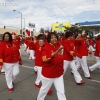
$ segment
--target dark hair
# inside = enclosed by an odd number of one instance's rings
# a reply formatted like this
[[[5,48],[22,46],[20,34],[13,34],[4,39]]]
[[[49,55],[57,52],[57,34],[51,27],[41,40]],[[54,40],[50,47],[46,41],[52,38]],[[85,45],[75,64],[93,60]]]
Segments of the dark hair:
[[[65,34],[65,38],[67,38],[74,35],[73,34],[72,32],[66,32]]]
[[[43,40],[44,41],[45,40],[44,37],[41,37],[37,40],[40,41],[38,40]]]
[[[12,43],[12,37],[11,33],[7,32],[6,31],[3,35],[3,41],[6,34],[10,35],[9,36],[9,42]]]
[[[43,34],[39,34],[37,37],[38,41],[39,39],[40,38],[42,37],[43,39]]]
[[[100,40],[100,36],[99,34],[96,38],[96,40]]]
[[[54,32],[53,32],[47,35],[47,42],[50,43],[50,40],[52,35],[56,36],[56,37],[58,41],[58,37],[56,33]]]

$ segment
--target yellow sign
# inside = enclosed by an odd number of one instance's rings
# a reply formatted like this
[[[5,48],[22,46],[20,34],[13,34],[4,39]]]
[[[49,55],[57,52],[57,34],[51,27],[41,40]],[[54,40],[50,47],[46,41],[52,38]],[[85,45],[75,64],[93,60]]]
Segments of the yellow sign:
[[[52,30],[55,31],[63,31],[67,29],[65,28],[70,28],[70,22],[66,22],[62,23],[56,23],[52,24]]]

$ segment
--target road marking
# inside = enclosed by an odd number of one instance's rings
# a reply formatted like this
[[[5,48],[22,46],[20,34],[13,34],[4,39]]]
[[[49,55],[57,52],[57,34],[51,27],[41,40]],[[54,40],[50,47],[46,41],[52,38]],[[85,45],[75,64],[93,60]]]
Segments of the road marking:
[[[22,67],[24,67],[28,68],[33,69],[33,67],[29,67],[29,66],[22,65]]]
[[[100,83],[100,81],[94,80],[88,80],[91,81],[95,82]]]

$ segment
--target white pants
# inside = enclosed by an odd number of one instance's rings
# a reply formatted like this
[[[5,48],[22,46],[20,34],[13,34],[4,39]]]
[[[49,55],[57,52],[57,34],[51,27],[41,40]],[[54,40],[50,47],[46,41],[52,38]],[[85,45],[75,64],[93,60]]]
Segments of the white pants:
[[[24,42],[24,50],[26,50],[26,46],[27,46]]]
[[[39,84],[41,80],[41,75],[42,67],[40,66],[36,66],[37,68],[37,78],[35,82],[35,84],[39,85]]]
[[[81,66],[81,63],[79,57],[76,57],[76,67],[78,70]]]
[[[5,76],[8,88],[13,88],[13,84],[12,83],[15,79],[16,77],[19,73],[19,62],[15,62],[17,63],[3,63],[3,65],[5,72]]]
[[[90,50],[95,51],[92,45],[89,45],[89,50],[92,51]]]
[[[30,54],[30,59],[35,59],[34,54],[35,53],[34,50],[29,50]]]
[[[77,70],[76,66],[75,65],[75,61],[74,60],[70,61],[64,60],[64,73],[65,73],[69,65],[70,65],[70,66],[72,70],[72,72],[74,76],[76,82],[79,83],[83,80],[82,79],[78,71]]]
[[[81,60],[78,56],[78,58],[80,61],[82,68],[84,72],[85,77],[90,77],[89,69],[88,69],[86,56],[82,56],[82,58]],[[79,69],[78,65],[77,68]]]
[[[58,100],[67,100],[65,94],[64,86],[63,75],[57,78],[47,78],[42,75],[41,77],[42,85],[39,92],[37,99],[38,100],[44,100],[47,93],[53,83],[54,83],[55,88],[56,88]]]
[[[100,57],[95,56],[96,60],[96,63],[90,67],[89,66],[90,71],[92,71],[96,69],[97,68],[99,68],[100,70]]]
[[[28,50],[26,50],[28,54],[30,54],[29,50],[29,46],[27,49]]]

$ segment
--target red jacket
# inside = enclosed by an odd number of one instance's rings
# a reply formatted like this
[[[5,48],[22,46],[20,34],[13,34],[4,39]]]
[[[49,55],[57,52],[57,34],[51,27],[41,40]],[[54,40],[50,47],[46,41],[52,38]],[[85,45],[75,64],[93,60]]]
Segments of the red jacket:
[[[35,42],[31,41],[29,43],[29,50],[34,50],[34,43]]]
[[[70,40],[64,39],[66,40],[62,42],[62,44],[64,47],[64,53],[63,54],[64,60],[72,61],[73,60],[73,56],[70,55],[70,51],[74,51],[75,49],[73,42]]]
[[[94,54],[94,55],[100,57],[99,55],[100,51],[100,40],[99,40],[97,41],[96,42],[96,50]]]
[[[19,50],[12,42],[12,46],[9,42],[3,41],[0,45],[0,47],[3,47],[1,48],[0,49],[0,66],[3,66],[3,62],[8,63],[13,63],[17,62],[21,60]]]
[[[93,45],[93,40],[91,39],[89,40],[87,41],[89,41],[89,45]]]
[[[56,78],[61,76],[62,74],[63,76],[63,70],[64,72],[63,67],[63,55],[58,54],[53,57],[51,57],[51,54],[57,50],[60,46],[57,42],[57,44],[54,48],[54,46],[50,44],[48,44],[43,48],[42,53],[43,66],[42,70],[42,74],[44,77],[51,78]]]
[[[13,39],[13,41],[12,41],[15,46],[19,49],[20,49],[20,44],[18,40],[17,39]]]
[[[2,43],[1,39],[0,41],[0,45]]]
[[[29,46],[32,41],[32,39],[31,38],[27,38],[26,43],[27,46],[25,47],[28,48]]]
[[[78,54],[80,54],[82,56],[88,56],[88,51],[87,47],[86,40],[76,40],[77,43],[78,41],[78,45],[77,50]]]
[[[44,46],[41,47],[38,43],[38,42],[34,44],[33,43],[33,48],[35,52],[34,56],[35,54],[35,66],[40,66],[41,68],[43,64],[42,57],[42,50]]]

